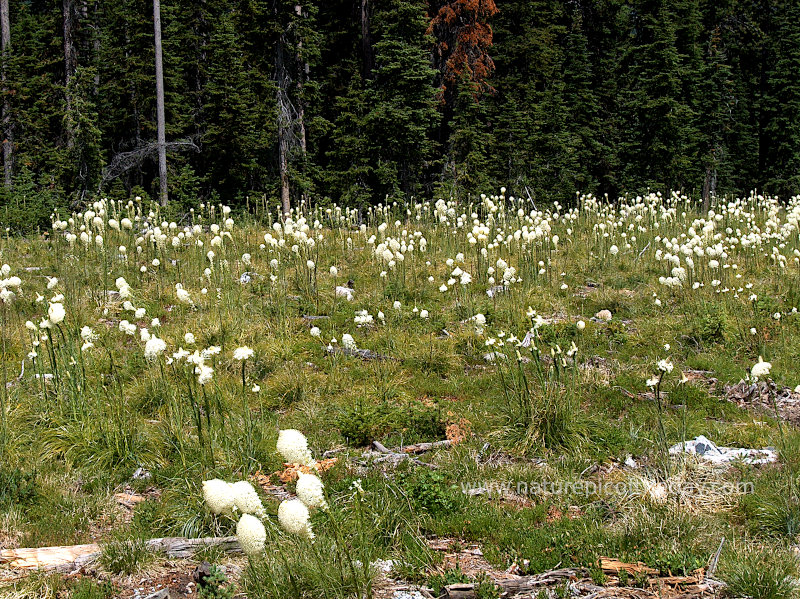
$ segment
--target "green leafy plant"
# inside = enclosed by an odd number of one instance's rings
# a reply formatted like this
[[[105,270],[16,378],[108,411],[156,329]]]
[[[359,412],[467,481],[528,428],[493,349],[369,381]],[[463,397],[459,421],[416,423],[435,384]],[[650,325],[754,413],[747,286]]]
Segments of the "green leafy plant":
[[[210,569],[210,575],[204,578],[202,585],[198,587],[198,597],[201,599],[233,599],[235,592],[235,588],[233,584],[229,584],[229,581],[225,571],[216,565],[212,565]]]

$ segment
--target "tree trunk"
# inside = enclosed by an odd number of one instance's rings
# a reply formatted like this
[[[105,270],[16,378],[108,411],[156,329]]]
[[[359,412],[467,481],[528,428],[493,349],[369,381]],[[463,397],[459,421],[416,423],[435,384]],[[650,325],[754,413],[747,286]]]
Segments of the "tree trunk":
[[[302,38],[297,40],[297,49],[295,57],[296,65],[296,74],[297,112],[296,124],[298,128],[300,151],[301,149],[301,163],[305,169],[305,162],[307,146],[306,130],[304,120],[304,109],[305,105],[304,92],[304,82],[309,70],[309,65],[304,60],[302,54],[303,42]],[[302,5],[298,4],[295,7],[295,12],[299,19],[303,17]],[[301,204],[305,199],[304,194],[301,198]]]
[[[70,82],[77,68],[77,53],[74,40],[74,7],[73,0],[63,0],[62,6],[63,10],[63,39],[64,55],[65,87],[65,103],[66,123],[65,128],[66,142],[67,148],[72,148],[74,144],[74,128],[72,110],[72,92],[70,88]]]
[[[369,0],[360,0],[361,41],[362,49],[362,59],[363,77],[365,81],[371,79],[372,73],[374,66],[374,59],[371,34],[370,29],[370,11]]]
[[[9,0],[0,0],[0,48],[2,52],[2,71],[0,75],[2,82],[3,103],[2,108],[3,148],[4,176],[4,182],[6,189],[10,189],[12,185],[13,171],[13,143],[9,101],[9,91],[7,87],[7,74],[10,49],[10,27]]]
[[[289,154],[292,132],[292,119],[291,108],[288,96],[288,89],[289,79],[286,73],[284,63],[284,43],[282,39],[278,44],[276,55],[277,102],[278,146],[279,167],[281,191],[281,201],[282,217],[286,217],[291,213],[289,171],[288,173]]]
[[[167,177],[165,129],[164,91],[161,34],[160,0],[153,0],[155,48],[156,91],[157,113],[157,141],[158,147],[159,181],[160,202],[161,206],[166,206],[168,202]]]

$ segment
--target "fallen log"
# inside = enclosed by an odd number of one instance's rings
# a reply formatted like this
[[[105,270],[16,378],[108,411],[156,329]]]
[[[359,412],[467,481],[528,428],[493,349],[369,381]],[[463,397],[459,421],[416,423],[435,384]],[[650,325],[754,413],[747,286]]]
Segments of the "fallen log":
[[[375,451],[368,451],[361,456],[366,459],[370,459],[372,464],[388,462],[396,467],[401,461],[407,460],[417,465],[432,469],[436,469],[437,465],[423,462],[413,457],[408,453],[401,452],[388,449],[384,445],[377,441],[373,441],[372,446]]]
[[[657,569],[651,568],[640,562],[635,563],[628,563],[612,558],[604,557],[600,557],[600,566],[604,573],[609,574],[619,575],[620,572],[624,571],[628,574],[632,575],[637,574],[646,574],[651,575],[660,573]]]
[[[563,583],[568,580],[576,580],[580,577],[586,575],[586,571],[580,568],[558,569],[530,576],[499,579],[491,582],[500,590],[501,597],[509,597],[519,594],[538,590],[544,587]],[[480,583],[458,583],[445,586],[440,596],[445,599],[477,599]]]
[[[31,570],[56,568],[65,564],[78,563],[82,565],[96,559],[101,553],[100,545],[93,543],[79,545],[36,548],[24,548],[4,550],[0,551],[0,564],[12,569]]]
[[[441,441],[420,443],[412,445],[408,445],[400,448],[393,449],[393,452],[412,454],[420,454],[438,448],[448,447],[453,443],[449,438]]]
[[[94,543],[81,545],[0,550],[0,564],[9,569],[22,570],[51,570],[70,572],[86,567],[96,561],[102,553],[102,545]],[[210,537],[191,539],[180,537],[152,538],[145,543],[148,549],[171,558],[183,558],[190,557],[200,550],[207,547],[218,547],[227,552],[237,552],[241,551],[236,537]]]

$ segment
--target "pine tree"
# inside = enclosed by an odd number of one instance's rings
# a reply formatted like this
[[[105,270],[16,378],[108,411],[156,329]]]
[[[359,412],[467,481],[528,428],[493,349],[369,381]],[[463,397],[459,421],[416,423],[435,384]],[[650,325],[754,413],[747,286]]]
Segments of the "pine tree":
[[[376,176],[375,190],[379,197],[389,194],[409,195],[419,192],[424,169],[433,152],[432,133],[437,126],[439,117],[436,107],[436,91],[433,84],[436,71],[430,66],[425,49],[429,42],[425,35],[426,21],[423,5],[415,0],[390,0],[374,13],[375,59],[373,77],[368,84],[372,108],[364,121],[373,145],[372,157]]]
[[[647,186],[660,189],[680,189],[696,184],[685,175],[689,172],[692,140],[696,134],[693,115],[689,104],[683,96],[681,86],[682,58],[677,49],[676,19],[669,2],[662,0],[635,2],[635,10],[631,14],[630,26],[636,33],[634,44],[627,51],[623,65],[625,69],[622,115],[624,120],[623,127],[628,133],[621,143],[621,157],[623,165],[623,185],[630,190]]]
[[[765,174],[767,190],[785,197],[800,193],[800,77],[800,5],[792,1],[783,1],[776,5],[774,44],[775,59],[773,66],[766,75],[767,87],[767,99],[765,106],[768,120],[765,128],[766,138],[769,142],[765,150]]]

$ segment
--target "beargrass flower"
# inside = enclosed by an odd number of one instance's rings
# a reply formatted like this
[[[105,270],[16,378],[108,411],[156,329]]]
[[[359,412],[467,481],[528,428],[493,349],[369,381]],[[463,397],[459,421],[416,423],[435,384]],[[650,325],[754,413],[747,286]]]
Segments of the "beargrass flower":
[[[762,356],[759,356],[758,362],[752,367],[751,372],[752,377],[756,380],[769,376],[772,365],[770,362],[764,362]]]
[[[252,349],[246,346],[242,346],[235,349],[233,356],[234,359],[238,361],[243,361],[248,359],[252,357],[254,353]]]
[[[315,466],[315,462],[311,455],[306,437],[299,431],[295,429],[280,430],[277,442],[276,449],[288,463],[295,463],[311,467]]]
[[[255,516],[248,514],[243,514],[239,520],[236,527],[236,533],[237,539],[244,553],[249,556],[255,556],[261,554],[264,550],[266,538],[266,531],[262,522]]]
[[[145,345],[145,357],[149,360],[153,360],[163,353],[166,349],[167,345],[165,341],[155,336],[151,336],[147,341]]]
[[[220,479],[211,479],[202,482],[204,499],[212,513],[216,514],[220,514],[231,511],[235,503],[235,495],[230,484]]]
[[[282,501],[278,509],[278,520],[281,527],[287,532],[309,539],[313,539],[314,535],[311,528],[309,511],[305,504],[299,499]]]
[[[59,303],[53,303],[49,305],[48,314],[48,318],[51,324],[58,324],[62,322],[65,318],[66,313],[63,304]]]
[[[245,480],[230,484],[234,499],[234,504],[237,510],[244,514],[251,514],[262,518],[265,514],[264,508],[260,498],[251,484]]]
[[[312,508],[318,507],[324,510],[329,508],[324,493],[324,486],[321,480],[315,475],[301,472],[298,476],[296,487],[296,493],[298,497],[307,507]]]

